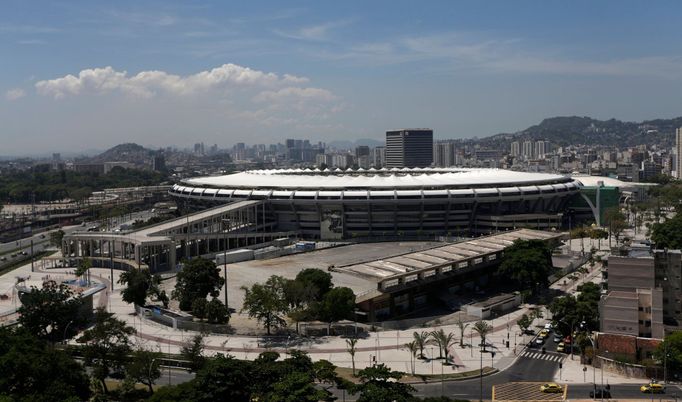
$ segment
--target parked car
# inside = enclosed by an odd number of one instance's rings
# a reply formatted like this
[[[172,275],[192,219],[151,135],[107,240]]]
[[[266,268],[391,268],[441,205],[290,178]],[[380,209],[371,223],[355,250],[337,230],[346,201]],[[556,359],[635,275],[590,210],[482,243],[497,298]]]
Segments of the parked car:
[[[557,343],[562,342],[562,335],[560,334],[555,334],[554,338],[553,339],[554,342]]]
[[[539,345],[543,345],[545,341],[545,338],[538,336],[535,341],[536,344]]]
[[[557,347],[556,351],[559,352],[564,352],[565,350],[565,344],[562,342],[560,342],[557,346]]]
[[[611,397],[610,391],[605,389],[598,389],[595,391],[590,391],[589,395],[591,399],[600,398],[605,398],[610,399]]]
[[[555,383],[546,383],[540,386],[540,391],[544,393],[559,393],[563,392],[563,388],[559,385]]]

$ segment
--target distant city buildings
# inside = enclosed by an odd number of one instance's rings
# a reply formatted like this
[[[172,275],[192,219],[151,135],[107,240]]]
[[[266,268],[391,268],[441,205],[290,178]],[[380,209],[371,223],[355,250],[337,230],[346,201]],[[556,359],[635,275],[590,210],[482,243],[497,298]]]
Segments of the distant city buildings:
[[[429,167],[433,162],[433,130],[429,129],[403,129],[399,130],[386,131],[386,155],[385,166],[389,168],[400,168],[407,167],[411,168],[418,167]]]

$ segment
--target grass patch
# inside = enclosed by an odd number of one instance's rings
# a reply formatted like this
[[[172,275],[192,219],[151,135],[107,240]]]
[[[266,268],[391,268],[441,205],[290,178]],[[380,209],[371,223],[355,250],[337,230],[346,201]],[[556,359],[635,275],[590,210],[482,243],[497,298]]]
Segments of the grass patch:
[[[441,379],[450,380],[475,377],[479,375],[480,371],[479,369],[463,372],[456,372],[444,373],[442,377],[440,374],[412,375],[408,373],[402,373],[403,375],[400,381],[408,383],[419,382],[440,381]],[[345,367],[337,367],[336,370],[338,376],[354,383],[359,383],[359,379],[352,374],[352,369]],[[483,374],[486,375],[497,370],[487,366],[483,368]],[[356,369],[356,375],[360,370],[361,369]]]

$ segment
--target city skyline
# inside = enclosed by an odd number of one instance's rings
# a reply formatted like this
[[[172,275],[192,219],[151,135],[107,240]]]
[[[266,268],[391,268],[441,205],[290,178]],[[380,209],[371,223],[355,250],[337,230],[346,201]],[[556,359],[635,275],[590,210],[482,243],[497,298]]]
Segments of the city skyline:
[[[185,146],[200,141],[225,147],[238,142],[277,143],[288,137],[325,141],[365,138],[382,140],[386,129],[398,127],[433,127],[435,139],[479,137],[520,130],[556,115],[586,115],[601,119],[641,120],[679,116],[680,73],[677,68],[681,46],[672,20],[678,4],[621,2],[600,4],[580,2],[569,5],[532,2],[483,4],[436,2],[425,8],[403,3],[324,5],[301,3],[286,7],[264,1],[253,5],[206,3],[164,3],[70,4],[9,2],[0,21],[0,49],[7,55],[0,80],[0,135],[3,155],[29,155],[108,148],[125,141],[155,147],[171,144]]]

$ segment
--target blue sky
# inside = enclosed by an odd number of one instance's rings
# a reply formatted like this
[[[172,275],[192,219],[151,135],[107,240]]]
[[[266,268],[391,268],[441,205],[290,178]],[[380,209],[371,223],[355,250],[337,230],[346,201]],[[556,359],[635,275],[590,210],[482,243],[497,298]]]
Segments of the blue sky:
[[[0,17],[0,155],[77,151],[132,141],[151,147],[170,145],[186,146],[198,141],[225,146],[242,141],[252,144],[277,142],[289,137],[326,141],[337,139],[382,138],[386,129],[400,127],[433,127],[437,138],[460,138],[516,131],[555,115],[577,115],[635,120],[682,115],[682,30],[678,29],[682,3],[671,1],[404,1],[284,2],[114,1],[31,2],[4,0]]]

